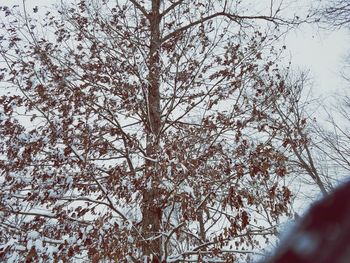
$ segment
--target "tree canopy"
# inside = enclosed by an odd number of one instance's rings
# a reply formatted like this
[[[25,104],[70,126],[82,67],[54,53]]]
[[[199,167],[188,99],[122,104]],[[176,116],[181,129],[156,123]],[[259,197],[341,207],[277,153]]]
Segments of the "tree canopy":
[[[273,4],[255,15],[239,1],[203,1],[181,0],[123,1],[89,0],[61,6],[58,11],[46,10],[42,20],[37,10],[22,12],[15,8],[1,7],[6,20],[1,23],[1,78],[4,91],[0,98],[0,189],[0,244],[0,259],[7,261],[71,261],[186,262],[196,261],[217,262],[232,262],[242,255],[247,260],[266,241],[277,233],[276,226],[281,215],[290,215],[289,205],[293,196],[287,185],[288,169],[286,162],[292,150],[307,143],[285,119],[296,100],[287,81],[288,69],[279,66],[279,55],[283,48],[273,48],[280,26],[298,24],[297,18],[280,17],[280,5]],[[298,118],[297,129],[303,129],[306,120]]]

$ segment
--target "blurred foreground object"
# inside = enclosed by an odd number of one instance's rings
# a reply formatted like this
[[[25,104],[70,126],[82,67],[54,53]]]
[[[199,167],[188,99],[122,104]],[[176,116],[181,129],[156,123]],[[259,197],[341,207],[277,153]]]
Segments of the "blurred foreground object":
[[[266,263],[284,263],[288,262],[301,263],[307,263],[311,262],[326,263],[330,262],[337,263],[345,263],[350,262],[350,182],[347,182],[332,193],[326,197],[314,204],[308,212],[299,222],[284,240],[273,257],[266,261]]]

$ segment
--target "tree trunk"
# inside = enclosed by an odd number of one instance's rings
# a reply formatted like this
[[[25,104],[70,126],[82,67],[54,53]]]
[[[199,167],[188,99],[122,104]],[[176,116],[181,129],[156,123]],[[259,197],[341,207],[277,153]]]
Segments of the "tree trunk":
[[[152,11],[149,15],[150,27],[150,50],[148,64],[149,74],[148,78],[149,86],[147,102],[148,107],[147,111],[148,115],[147,140],[146,153],[149,158],[145,162],[146,166],[145,175],[147,182],[147,186],[144,190],[143,194],[142,221],[142,230],[144,238],[149,238],[149,241],[143,243],[143,254],[149,257],[150,262],[161,262],[161,241],[160,230],[162,215],[162,210],[161,205],[159,202],[159,184],[158,163],[151,160],[157,160],[157,156],[159,148],[159,142],[158,138],[161,126],[160,109],[160,67],[159,63],[160,59],[159,51],[160,43],[160,15],[159,11],[160,5],[160,0],[152,0]]]

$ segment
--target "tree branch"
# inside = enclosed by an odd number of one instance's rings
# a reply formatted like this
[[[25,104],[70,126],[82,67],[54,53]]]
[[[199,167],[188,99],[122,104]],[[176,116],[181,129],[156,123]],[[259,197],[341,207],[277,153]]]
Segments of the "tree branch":
[[[163,38],[161,39],[161,43],[165,42],[166,41],[176,35],[188,29],[197,25],[218,17],[226,17],[235,22],[241,25],[241,21],[246,20],[264,20],[270,22],[271,22],[277,25],[280,24],[294,24],[297,22],[282,20],[284,19],[268,16],[241,16],[232,14],[222,11],[223,12],[218,12],[190,23],[189,24],[179,28],[174,31]]]
[[[171,5],[165,10],[164,11],[161,15],[162,18],[164,16],[177,6],[183,2],[185,0],[180,0],[176,2],[175,2]]]
[[[148,18],[149,18],[149,14],[147,13],[146,9],[135,0],[129,0],[140,12]]]

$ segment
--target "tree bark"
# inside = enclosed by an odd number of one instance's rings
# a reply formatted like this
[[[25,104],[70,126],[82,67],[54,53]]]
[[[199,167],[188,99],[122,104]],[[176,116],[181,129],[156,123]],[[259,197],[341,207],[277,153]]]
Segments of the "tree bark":
[[[143,245],[142,249],[144,255],[148,257],[149,262],[161,262],[161,239],[160,230],[162,215],[162,210],[161,205],[159,202],[159,184],[160,180],[158,172],[157,156],[159,148],[159,142],[158,138],[161,126],[160,109],[160,53],[160,22],[161,16],[159,12],[160,6],[160,0],[152,0],[152,11],[148,16],[150,24],[150,49],[148,61],[148,66],[149,74],[148,78],[149,86],[147,102],[148,107],[147,111],[148,115],[148,123],[146,128],[147,132],[146,153],[148,158],[145,162],[146,167],[145,176],[148,183],[143,192],[142,223],[142,230],[144,238],[148,239]]]

